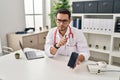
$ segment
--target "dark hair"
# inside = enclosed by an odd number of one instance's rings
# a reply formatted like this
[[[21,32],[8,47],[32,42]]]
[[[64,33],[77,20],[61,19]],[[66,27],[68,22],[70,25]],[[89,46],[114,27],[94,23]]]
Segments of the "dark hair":
[[[68,14],[69,20],[71,18],[71,14],[69,10],[67,9],[59,9],[56,13],[56,17],[58,13],[64,14]]]

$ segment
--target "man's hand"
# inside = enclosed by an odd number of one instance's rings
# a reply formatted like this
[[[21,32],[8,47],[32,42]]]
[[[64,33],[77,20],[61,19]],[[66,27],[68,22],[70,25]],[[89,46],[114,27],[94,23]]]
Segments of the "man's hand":
[[[84,61],[84,56],[83,55],[79,55],[76,63],[78,65],[82,62]]]
[[[64,37],[62,37],[59,42],[55,44],[56,46],[56,47],[60,47],[64,45],[65,44],[66,44],[68,38]],[[50,53],[53,55],[55,55],[57,50],[55,47],[52,47],[50,49]]]
[[[58,43],[55,45],[58,47],[65,45],[68,39],[69,38],[63,37],[62,37]]]
[[[56,48],[52,47],[50,49],[50,53],[53,55],[55,55],[57,50]]]

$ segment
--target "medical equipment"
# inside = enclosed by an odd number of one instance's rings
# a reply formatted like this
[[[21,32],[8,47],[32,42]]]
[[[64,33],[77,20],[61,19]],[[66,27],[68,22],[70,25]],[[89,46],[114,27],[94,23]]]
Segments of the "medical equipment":
[[[70,26],[69,27],[69,31],[68,38],[72,38],[70,37],[74,38],[74,36]],[[56,40],[57,28],[54,33],[54,44],[56,44]]]
[[[107,64],[105,62],[101,61],[102,62],[97,62],[93,64],[88,64],[87,67],[89,72],[92,73],[100,73],[101,71],[105,71],[107,66]]]
[[[103,72],[120,72],[120,70],[108,70],[107,67],[107,63],[103,61],[100,61],[92,64],[88,64],[87,67],[89,72],[92,73],[97,74]]]

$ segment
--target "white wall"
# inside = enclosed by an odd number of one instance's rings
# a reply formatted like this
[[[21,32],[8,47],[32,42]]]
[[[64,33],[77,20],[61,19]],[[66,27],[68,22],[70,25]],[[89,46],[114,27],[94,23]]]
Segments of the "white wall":
[[[51,27],[50,16],[49,15],[51,11],[51,6],[52,0],[46,0],[46,4],[45,9],[46,7],[45,11],[46,9],[46,25],[49,26],[49,30]]]
[[[11,32],[15,32],[19,30],[19,31],[23,30],[25,26],[24,11],[24,0],[0,0],[0,36],[2,40],[2,46],[6,46],[7,44],[6,38],[6,34]]]
[[[0,39],[0,57],[2,52],[1,45],[1,37]]]

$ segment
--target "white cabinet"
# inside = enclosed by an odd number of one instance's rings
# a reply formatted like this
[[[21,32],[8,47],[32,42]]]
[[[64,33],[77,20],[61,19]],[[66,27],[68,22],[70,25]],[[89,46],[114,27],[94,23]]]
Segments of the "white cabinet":
[[[87,40],[91,56],[90,57],[91,60],[99,61],[101,60],[105,61],[109,64],[116,65],[120,66],[120,32],[115,32],[116,19],[119,17],[120,19],[120,15],[118,14],[103,14],[93,13],[77,14],[73,13],[72,16],[73,19],[79,17],[77,18],[81,18],[81,24],[82,28],[81,29],[83,32]]]
[[[32,33],[28,34],[30,33],[26,34],[19,34],[11,33],[7,34],[7,36],[8,46],[14,49],[14,51],[21,49],[20,48],[19,41],[21,41],[21,43],[22,43],[24,47],[34,48],[35,49],[39,49],[43,50],[44,49],[45,39],[46,41],[46,36],[48,32],[49,31],[45,31],[37,33]]]

